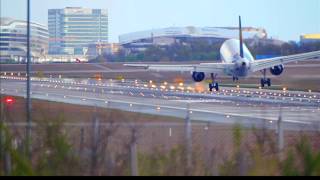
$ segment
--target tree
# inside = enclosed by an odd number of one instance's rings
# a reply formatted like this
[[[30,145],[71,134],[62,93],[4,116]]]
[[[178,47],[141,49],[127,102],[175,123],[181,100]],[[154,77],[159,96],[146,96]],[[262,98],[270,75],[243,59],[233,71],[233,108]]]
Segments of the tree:
[[[206,39],[198,39],[194,40],[181,40],[173,44],[165,46],[154,45],[147,47],[145,51],[137,52],[129,52],[123,48],[118,54],[112,55],[104,54],[104,60],[95,59],[95,60],[91,62],[105,62],[105,58],[113,62],[117,61],[136,62],[146,61],[155,62],[182,61],[205,61],[220,60],[220,49],[224,41],[222,40],[218,40],[210,41]],[[296,42],[292,41],[279,45],[263,41],[245,40],[245,41],[253,56],[262,55],[284,56],[289,55],[314,51],[320,50],[320,43],[306,43],[300,44]]]
[[[94,59],[90,60],[89,59],[89,63],[103,63],[107,62],[107,58],[106,60],[105,56],[100,55]]]

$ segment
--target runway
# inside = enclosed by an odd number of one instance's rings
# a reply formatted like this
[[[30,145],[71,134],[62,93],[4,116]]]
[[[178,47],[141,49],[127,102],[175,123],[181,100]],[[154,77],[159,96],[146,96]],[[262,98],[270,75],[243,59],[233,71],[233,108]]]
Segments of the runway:
[[[137,112],[155,115],[169,116],[183,118],[189,117],[193,121],[204,121],[210,123],[218,123],[229,124],[240,123],[249,126],[264,127],[276,129],[280,113],[286,129],[291,130],[301,130],[301,128],[318,129],[320,122],[320,94],[311,92],[299,92],[277,91],[258,89],[226,88],[222,88],[222,92],[198,92],[193,84],[183,84],[177,85],[162,83],[164,84],[158,84],[151,82],[146,82],[122,80],[123,81],[109,80],[101,81],[89,79],[63,79],[45,78],[41,79],[33,78],[32,87],[32,98],[80,105],[93,106],[116,109],[133,112]],[[1,76],[1,94],[16,96],[25,96],[25,82],[23,77]]]

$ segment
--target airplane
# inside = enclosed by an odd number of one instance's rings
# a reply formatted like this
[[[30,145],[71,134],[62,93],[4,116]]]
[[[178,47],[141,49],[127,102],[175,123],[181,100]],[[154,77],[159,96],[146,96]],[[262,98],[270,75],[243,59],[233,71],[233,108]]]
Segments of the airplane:
[[[220,73],[232,77],[234,82],[239,80],[239,78],[245,78],[251,75],[256,72],[261,72],[263,76],[260,82],[262,89],[266,86],[270,87],[272,83],[270,78],[267,78],[267,70],[270,70],[271,74],[275,76],[279,76],[283,73],[285,68],[284,65],[293,62],[320,59],[320,51],[316,51],[308,53],[299,54],[258,60],[255,60],[251,53],[243,41],[242,25],[241,20],[241,16],[239,16],[239,39],[230,39],[225,41],[221,47],[220,51],[222,62],[220,63],[202,63],[198,64],[172,65],[141,64],[126,64],[123,66],[132,67],[138,67],[153,71],[174,72],[191,72],[193,80],[196,82],[202,82],[209,73],[212,81],[209,85],[209,88],[211,92],[214,90],[219,91],[219,83],[216,82],[217,77]]]

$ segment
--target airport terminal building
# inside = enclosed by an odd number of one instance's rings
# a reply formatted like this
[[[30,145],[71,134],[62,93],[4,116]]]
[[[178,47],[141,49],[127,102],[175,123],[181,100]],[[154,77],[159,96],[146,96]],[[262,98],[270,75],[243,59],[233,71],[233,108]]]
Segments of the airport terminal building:
[[[81,56],[86,54],[88,50],[90,44],[102,43],[103,44],[108,43],[108,13],[106,9],[92,9],[77,7],[68,7],[64,9],[48,9],[48,22],[50,38],[49,41],[49,55],[72,55]]]
[[[23,62],[26,60],[27,50],[27,21],[18,20],[10,18],[1,18],[0,25],[1,25],[0,32],[0,62],[8,61],[9,60],[13,60],[17,62]],[[46,56],[48,52],[48,42],[49,36],[47,27],[43,25],[37,23],[31,22],[31,52],[32,60],[35,61],[42,58]]]
[[[131,33],[122,35],[119,37],[119,41],[123,48],[133,51],[143,51],[148,47],[152,45],[166,46],[171,45],[175,43],[189,43],[195,40],[204,40],[210,43],[219,43],[227,39],[234,38],[238,38],[239,34],[238,28],[234,27],[173,27],[168,28],[151,30]],[[265,29],[259,28],[245,27],[247,28],[243,28],[243,35],[245,39],[267,39],[268,37],[267,33]]]
[[[305,44],[312,43],[320,43],[320,33],[318,34],[307,34],[303,35],[300,37],[301,43]]]

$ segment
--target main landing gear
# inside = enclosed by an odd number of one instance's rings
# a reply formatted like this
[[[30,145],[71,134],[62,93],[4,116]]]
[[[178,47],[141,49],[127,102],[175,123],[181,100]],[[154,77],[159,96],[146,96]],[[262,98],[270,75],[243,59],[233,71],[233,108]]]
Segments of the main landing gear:
[[[235,76],[233,76],[233,82],[235,82],[239,81],[239,78]]]
[[[262,77],[260,84],[261,82],[261,87],[263,88],[267,85],[269,87],[272,85],[271,80],[270,78],[266,78],[266,71],[267,73],[266,69],[261,71],[263,75],[263,79]]]
[[[211,77],[212,83],[209,84],[209,85],[210,92],[214,91],[212,90],[219,91],[219,85],[216,81],[217,74],[211,73]]]

